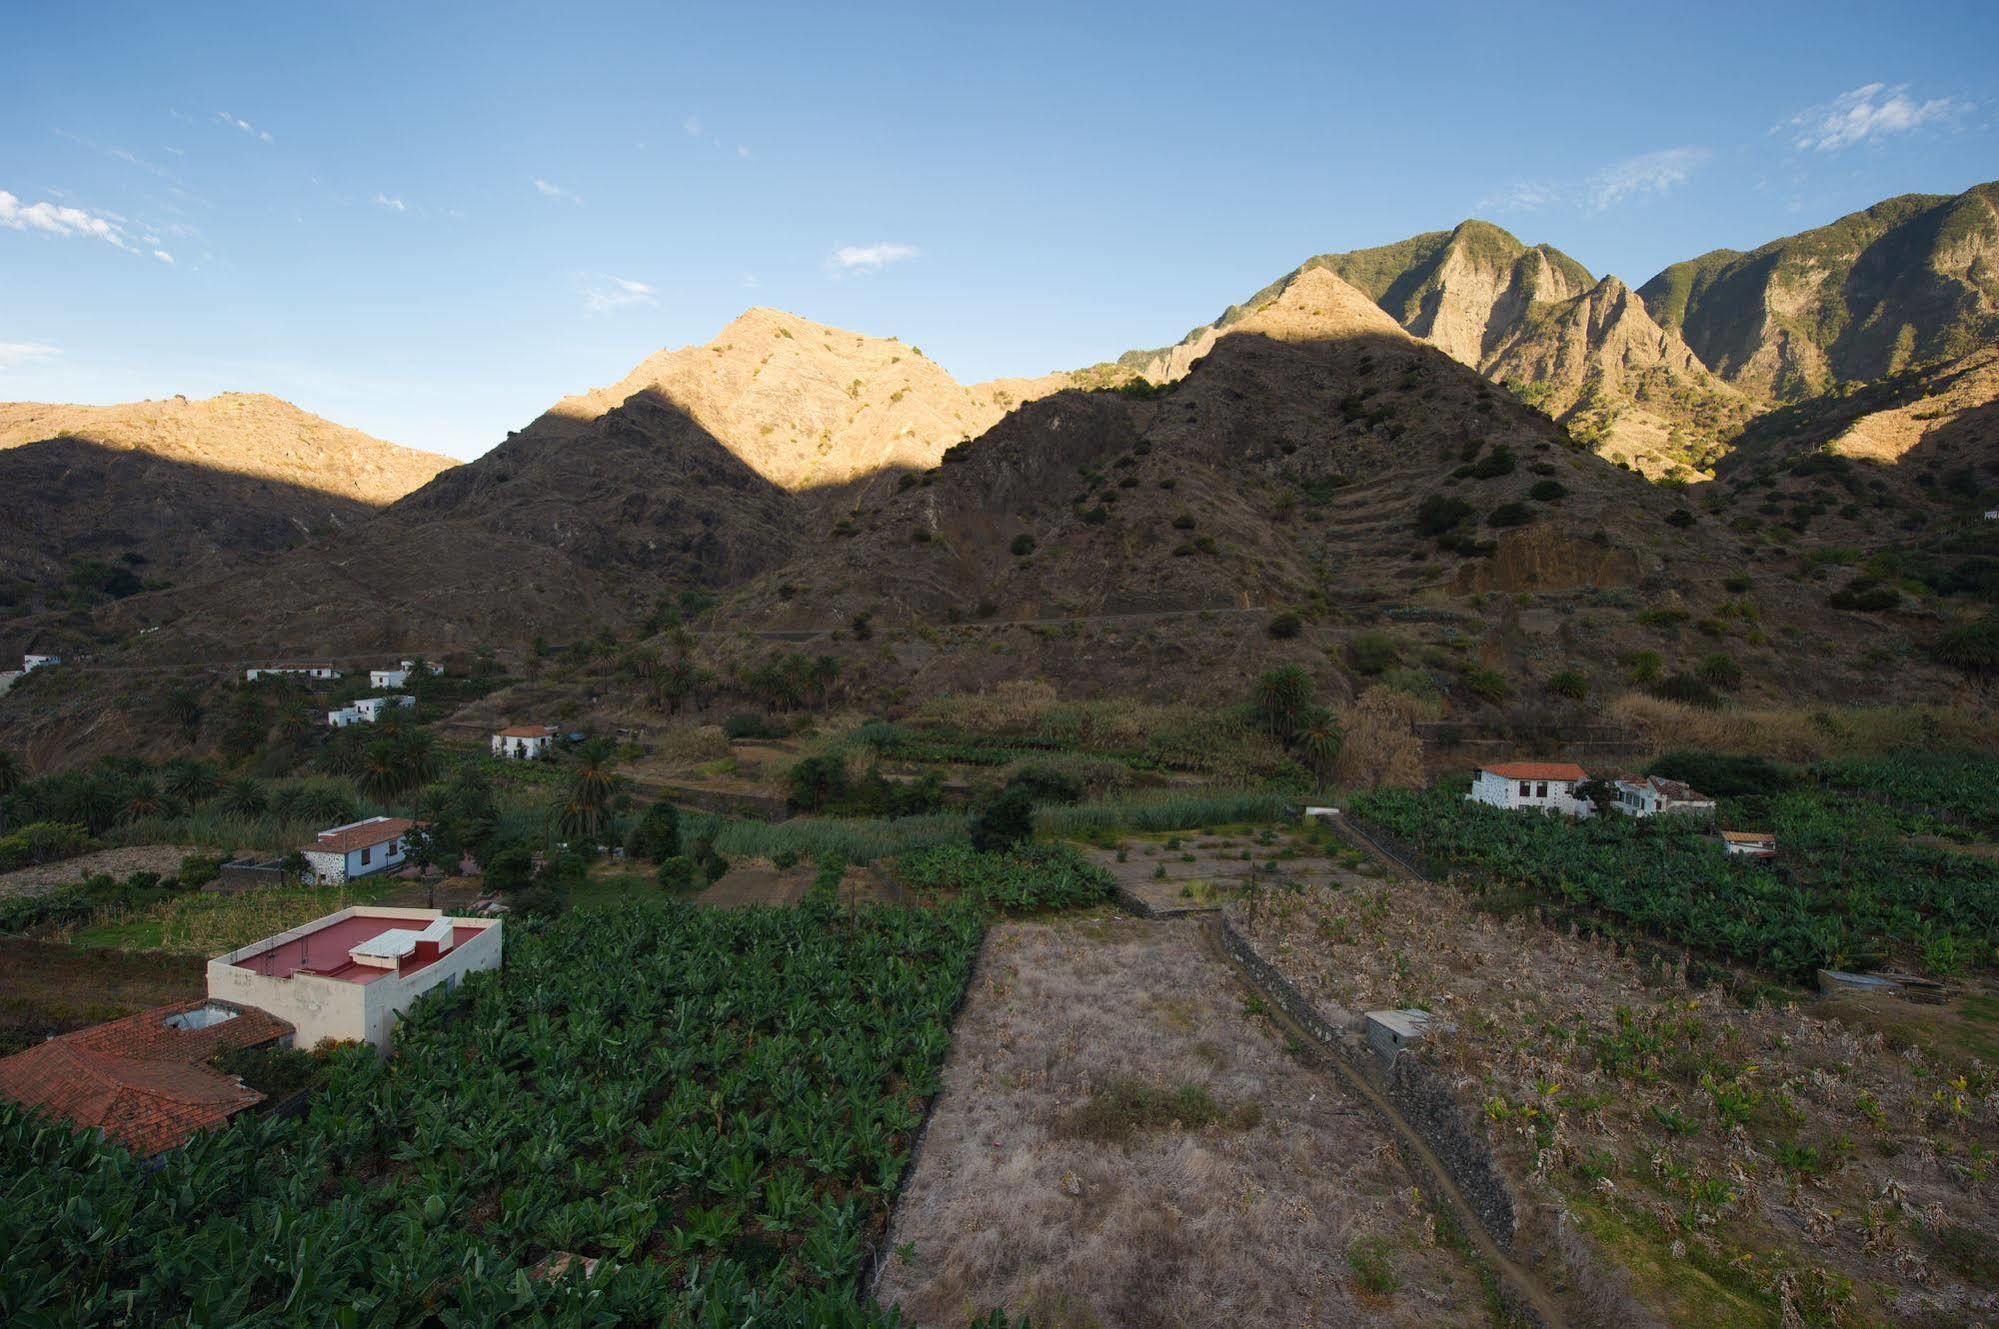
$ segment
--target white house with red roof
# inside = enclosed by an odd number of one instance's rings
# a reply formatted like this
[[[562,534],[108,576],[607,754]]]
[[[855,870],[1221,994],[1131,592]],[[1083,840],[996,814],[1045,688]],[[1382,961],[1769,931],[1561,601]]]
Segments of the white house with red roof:
[[[497,919],[451,917],[434,910],[365,906],[346,909],[210,960],[207,971],[209,999],[253,1007],[293,1026],[295,1045],[310,1048],[325,1040],[364,1041],[383,1052],[390,1051],[396,1019],[427,991],[455,985],[466,973],[498,968],[502,962],[503,926]]]
[[[319,832],[313,843],[300,847],[308,865],[303,877],[318,884],[335,884],[402,866],[405,860],[402,838],[415,825],[410,819],[378,816]]]
[[[1593,815],[1595,807],[1586,799],[1578,797],[1575,791],[1589,777],[1578,764],[1563,762],[1515,761],[1479,767],[1466,799],[1510,810],[1528,810],[1582,817]]]
[[[504,759],[536,759],[549,755],[555,732],[554,726],[529,725],[507,727],[493,733],[491,737],[491,754]]]

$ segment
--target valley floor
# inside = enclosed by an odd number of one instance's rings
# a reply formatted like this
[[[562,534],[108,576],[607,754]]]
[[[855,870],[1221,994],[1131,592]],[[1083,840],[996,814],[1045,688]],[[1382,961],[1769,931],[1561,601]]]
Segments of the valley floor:
[[[1477,1272],[1442,1242],[1390,1137],[1334,1077],[1294,1057],[1276,1028],[1251,1012],[1232,972],[1203,945],[1198,922],[1099,918],[999,925],[991,932],[956,1032],[942,1095],[897,1212],[877,1296],[923,1326],[959,1325],[977,1307],[1003,1305],[1052,1329],[1110,1326],[1484,1324],[1489,1317]]]

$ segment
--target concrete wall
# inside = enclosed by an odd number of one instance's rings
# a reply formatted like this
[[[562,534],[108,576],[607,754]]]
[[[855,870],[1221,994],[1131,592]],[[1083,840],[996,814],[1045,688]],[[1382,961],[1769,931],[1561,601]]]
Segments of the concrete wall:
[[[208,967],[208,996],[262,1009],[296,1026],[295,1046],[308,1049],[327,1039],[365,1041],[385,1053],[392,1049],[395,1021],[423,994],[441,985],[453,984],[469,972],[499,968],[503,960],[503,926],[499,920],[453,920],[460,925],[483,925],[480,932],[424,968],[406,976],[388,975],[364,985],[300,972],[285,978],[265,976],[248,967],[258,955],[327,924],[361,914],[386,920],[391,926],[421,926],[442,915],[440,910],[370,907],[346,909],[301,929],[295,929],[210,960]]]

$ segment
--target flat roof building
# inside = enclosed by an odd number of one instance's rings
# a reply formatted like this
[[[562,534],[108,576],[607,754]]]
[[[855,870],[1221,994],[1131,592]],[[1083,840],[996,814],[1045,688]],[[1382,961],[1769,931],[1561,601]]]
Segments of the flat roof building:
[[[367,1042],[382,1052],[391,1049],[395,1020],[426,992],[440,986],[453,986],[468,972],[499,968],[502,958],[502,924],[498,919],[449,917],[436,910],[362,906],[348,908],[209,961],[208,988],[211,998],[257,1007],[292,1024],[298,1045],[312,1047],[325,1040]]]

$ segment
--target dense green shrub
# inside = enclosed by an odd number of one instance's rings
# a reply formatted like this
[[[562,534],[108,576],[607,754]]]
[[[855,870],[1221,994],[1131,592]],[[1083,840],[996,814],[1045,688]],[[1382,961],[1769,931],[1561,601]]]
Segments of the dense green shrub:
[[[1988,618],[1947,630],[1931,641],[1928,648],[1932,657],[1940,663],[1974,675],[1988,675],[1999,672],[1999,618]]]
[[[1547,680],[1546,687],[1552,694],[1572,700],[1581,701],[1588,695],[1590,684],[1586,675],[1576,669],[1565,669],[1553,675]]]
[[[1740,685],[1744,675],[1742,666],[1728,654],[1716,652],[1705,656],[1696,668],[1695,675],[1702,683],[1719,690],[1732,690]]]
[[[1023,532],[1017,535],[1010,544],[1010,552],[1017,557],[1025,557],[1031,555],[1035,550],[1037,546],[1035,538],[1031,535]]]
[[[680,847],[680,816],[674,805],[663,800],[648,805],[626,838],[625,846],[629,854],[658,863],[678,854]]]
[[[1720,705],[1720,698],[1713,687],[1699,678],[1685,673],[1674,673],[1659,680],[1652,688],[1654,695],[1669,700],[1702,707],[1714,707]]]
[[[1296,612],[1285,611],[1272,618],[1267,625],[1266,631],[1271,638],[1279,640],[1295,639],[1301,635],[1303,627],[1302,618]]]
[[[1492,510],[1485,519],[1487,525],[1496,528],[1506,528],[1522,526],[1531,523],[1535,518],[1533,510],[1523,503],[1517,502],[1511,502],[1501,505]]]
[[[53,861],[82,852],[90,842],[85,826],[70,823],[50,822],[35,822],[21,827],[0,839],[0,871],[9,871]]]
[[[1345,653],[1349,667],[1356,673],[1370,677],[1378,676],[1402,663],[1400,643],[1392,636],[1381,632],[1365,632],[1356,635],[1346,643]]]
[[[1689,784],[1697,790],[1714,797],[1739,797],[1780,793],[1796,784],[1800,777],[1793,771],[1760,756],[1728,754],[1691,750],[1667,752],[1650,765],[1649,773]]]
[[[1027,790],[1016,784],[1005,789],[972,820],[970,827],[971,843],[974,849],[985,851],[1005,850],[1032,836],[1034,825],[1034,798]]]
[[[1567,496],[1568,489],[1558,481],[1553,479],[1545,479],[1533,485],[1529,491],[1529,497],[1535,500],[1545,502],[1556,502]]]
[[[1426,538],[1439,536],[1449,532],[1471,516],[1473,509],[1469,502],[1450,495],[1432,494],[1423,499],[1417,508],[1414,524],[1418,535]]]

